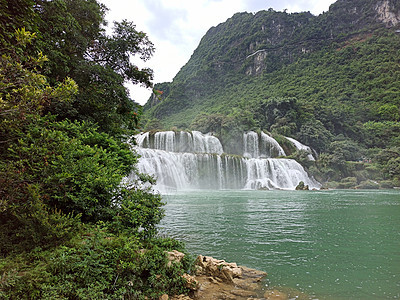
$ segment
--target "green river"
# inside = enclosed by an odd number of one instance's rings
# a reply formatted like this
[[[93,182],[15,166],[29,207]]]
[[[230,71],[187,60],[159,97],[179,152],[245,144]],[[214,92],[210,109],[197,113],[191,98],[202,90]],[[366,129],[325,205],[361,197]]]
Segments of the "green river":
[[[184,241],[190,253],[210,256],[268,272],[265,286],[269,288],[294,289],[309,295],[309,299],[400,299],[400,190],[367,191],[361,190],[303,191],[266,191],[230,190],[228,191],[192,191],[163,195],[166,213],[159,230],[163,234]]]

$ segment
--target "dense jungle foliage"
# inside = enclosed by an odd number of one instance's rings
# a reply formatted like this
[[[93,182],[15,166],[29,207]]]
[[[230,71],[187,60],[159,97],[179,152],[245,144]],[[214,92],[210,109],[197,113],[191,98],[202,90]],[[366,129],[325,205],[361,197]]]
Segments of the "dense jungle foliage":
[[[146,129],[196,129],[204,132],[214,131],[228,144],[246,130],[264,130],[271,133],[276,137],[283,136],[293,137],[315,149],[320,155],[315,165],[304,161],[299,153],[293,155],[321,181],[349,181],[377,188],[369,179],[382,181],[385,187],[400,184],[400,8],[397,1],[353,1],[339,0],[331,6],[329,11],[316,17],[307,12],[291,14],[270,10],[256,13],[238,13],[224,23],[210,29],[203,38],[189,61],[180,71],[171,83],[157,84],[155,88],[163,92],[160,97],[152,97],[145,107]]]
[[[136,170],[137,155],[132,152],[126,140],[139,127],[141,108],[131,100],[122,83],[129,81],[151,87],[152,70],[138,68],[130,62],[130,55],[138,55],[146,61],[155,49],[145,33],[137,31],[133,23],[126,21],[115,23],[112,35],[107,35],[104,29],[106,8],[95,0],[61,0],[51,1],[29,0],[2,0],[0,4],[0,276],[0,299],[141,299],[156,298],[165,293],[172,295],[187,292],[186,283],[181,276],[189,267],[189,257],[166,268],[167,260],[166,252],[174,249],[183,251],[183,245],[171,239],[156,237],[156,227],[163,215],[161,196],[153,193],[146,186],[154,180]],[[137,181],[129,183],[121,183],[123,178],[129,174]]]

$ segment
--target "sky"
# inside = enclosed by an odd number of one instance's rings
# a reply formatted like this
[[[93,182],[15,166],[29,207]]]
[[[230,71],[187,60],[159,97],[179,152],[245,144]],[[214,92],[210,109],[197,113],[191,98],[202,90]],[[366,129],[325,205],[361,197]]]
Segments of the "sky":
[[[272,8],[276,11],[282,11],[286,8],[288,13],[295,12],[309,11],[316,16],[328,10],[330,5],[336,0],[99,0],[109,8],[106,18],[110,27],[114,21],[119,21],[126,19],[133,22],[136,26],[136,30],[145,32],[156,49],[152,58],[146,62],[142,62],[139,58],[133,58],[133,62],[140,67],[148,67],[154,70],[154,83],[171,82],[180,69],[187,63],[202,38],[210,28],[224,22],[238,12],[255,12]],[[144,104],[148,99],[152,90],[136,85],[127,84],[131,96],[137,103]]]

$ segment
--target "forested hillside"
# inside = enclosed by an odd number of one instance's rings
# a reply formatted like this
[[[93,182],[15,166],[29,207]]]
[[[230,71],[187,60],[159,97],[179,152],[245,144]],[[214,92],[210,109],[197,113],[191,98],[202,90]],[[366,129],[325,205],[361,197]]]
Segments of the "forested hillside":
[[[327,12],[315,17],[308,12],[291,14],[271,10],[255,13],[238,13],[224,23],[210,29],[204,37],[188,62],[170,83],[157,84],[155,88],[156,93],[145,106],[148,130],[177,128],[199,130],[204,132],[213,131],[229,144],[239,137],[239,133],[248,130],[262,130],[270,132],[276,137],[283,136],[293,137],[315,149],[320,155],[316,164],[308,167],[322,181],[344,179],[360,182],[370,179],[392,180],[399,185],[400,166],[400,4],[395,0],[373,1],[357,1],[337,0]],[[355,164],[362,161],[374,164]]]
[[[168,268],[166,251],[183,248],[181,244],[171,239],[156,238],[156,227],[163,215],[161,196],[153,193],[148,187],[154,180],[148,176],[137,172],[136,165],[138,156],[132,152],[126,139],[137,131],[141,108],[131,100],[123,84],[125,80],[151,86],[152,70],[138,68],[130,62],[130,55],[139,55],[146,61],[155,49],[145,33],[138,31],[133,23],[126,21],[114,24],[112,35],[106,35],[104,17],[107,9],[95,0],[58,0],[52,1],[20,0],[4,1],[0,2],[0,231],[0,299],[140,299],[157,298],[165,293],[176,294],[187,291],[186,282],[181,276],[188,268],[188,258]],[[122,183],[122,179],[129,175],[133,176],[130,183]]]

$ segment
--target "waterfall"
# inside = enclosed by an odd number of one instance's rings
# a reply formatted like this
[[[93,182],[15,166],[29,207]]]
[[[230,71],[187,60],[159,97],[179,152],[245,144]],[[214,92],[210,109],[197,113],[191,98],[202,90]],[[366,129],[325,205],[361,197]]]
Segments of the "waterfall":
[[[134,137],[137,145],[132,148],[140,155],[138,166],[139,172],[150,174],[158,180],[155,189],[161,192],[166,192],[172,190],[195,189],[294,189],[301,180],[311,188],[319,188],[319,183],[310,177],[301,165],[292,159],[285,159],[271,158],[272,155],[283,156],[284,152],[278,143],[268,135],[261,133],[249,132],[244,135],[244,156],[223,154],[223,148],[218,138],[210,134],[203,134],[197,131],[189,132],[179,132],[168,131],[153,133],[142,133]]]
[[[249,131],[251,132],[244,133],[243,138],[244,147],[244,151],[243,156],[247,158],[258,158],[259,156],[259,141],[258,134],[255,132]]]
[[[210,133],[206,134],[197,131],[187,132],[182,131],[178,132],[170,131],[163,131],[150,134],[149,132],[142,133],[136,136],[135,136],[137,145],[141,148],[148,148],[173,152],[190,153],[210,153],[223,154],[223,148],[218,138],[217,138]]]
[[[283,149],[275,139],[268,135],[263,132],[261,132],[261,139],[262,143],[261,148],[262,149],[261,154],[262,157],[271,157],[282,156],[286,156],[286,155]]]
[[[310,161],[315,161],[315,159],[312,153],[313,153],[312,149],[308,146],[305,145],[294,139],[289,137],[284,137],[288,140],[299,150],[303,150],[310,154],[307,156]]]
[[[250,159],[246,161],[247,169],[247,180],[244,189],[295,189],[299,182],[302,181],[311,188],[315,188],[319,186],[315,181],[309,177],[302,166],[294,160],[290,159]]]
[[[243,134],[243,138],[244,148],[243,156],[249,158],[269,158],[281,156],[286,156],[286,155],[283,149],[275,139],[263,132],[259,134],[250,130],[249,132]]]

